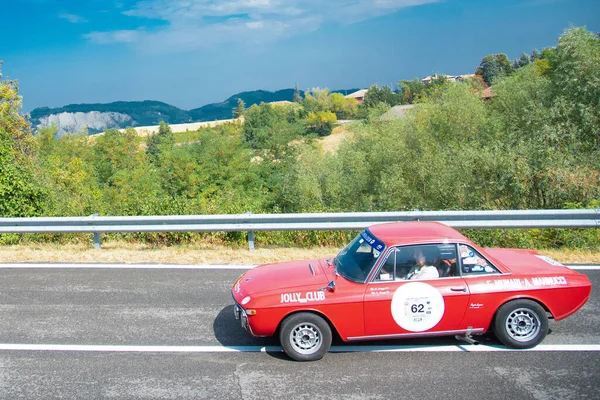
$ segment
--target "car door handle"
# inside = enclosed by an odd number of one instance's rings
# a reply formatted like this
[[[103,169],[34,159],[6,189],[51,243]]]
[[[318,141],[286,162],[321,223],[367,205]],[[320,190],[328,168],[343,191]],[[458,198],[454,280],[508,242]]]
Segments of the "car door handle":
[[[466,287],[454,287],[450,289],[451,291],[456,292],[465,292],[467,291]]]

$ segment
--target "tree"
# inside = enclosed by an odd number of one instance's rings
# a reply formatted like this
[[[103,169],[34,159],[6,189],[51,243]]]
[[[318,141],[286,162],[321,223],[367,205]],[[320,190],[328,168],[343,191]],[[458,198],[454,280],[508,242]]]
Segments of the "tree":
[[[302,104],[306,113],[322,111],[331,111],[331,106],[330,91],[327,89],[314,88],[309,92],[308,90],[305,94],[305,97]]]
[[[319,111],[315,113],[311,112],[307,115],[306,122],[309,133],[314,133],[321,137],[331,134],[333,127],[337,121],[336,115],[334,113],[326,111]]]
[[[488,85],[492,85],[494,80],[510,75],[512,71],[512,67],[510,62],[505,54],[491,54],[484,57],[475,72],[477,75],[481,75]]]
[[[556,126],[563,128],[563,134],[572,137],[586,147],[600,149],[600,39],[593,33],[588,31],[584,28],[573,28],[566,31],[558,40],[557,46],[549,59],[551,79],[553,83],[553,90],[556,97],[553,106],[557,119]]]
[[[160,164],[160,154],[172,149],[175,143],[175,139],[172,131],[169,125],[163,121],[160,121],[158,132],[149,136],[147,142],[147,148],[146,152],[151,162],[157,165]]]
[[[259,105],[253,104],[246,112],[243,128],[243,134],[247,145],[251,148],[260,148],[260,144],[262,141],[262,137],[261,132],[265,127],[269,127],[274,125],[278,118],[276,111],[271,105],[262,103]]]
[[[140,149],[140,144],[142,139],[133,128],[128,128],[123,131],[112,129],[107,130],[103,135],[99,135],[94,143],[92,160],[90,161],[94,164],[96,178],[100,187],[110,186],[113,185],[116,174],[122,170],[132,170],[146,161],[146,155]]]
[[[302,103],[302,97],[300,93],[300,91],[297,84],[295,86],[295,90],[293,96],[293,102],[298,103]]]
[[[399,82],[400,92],[402,96],[402,103],[407,104],[412,104],[422,96],[425,92],[425,84],[417,78],[412,79],[414,80],[403,80]]]
[[[516,70],[525,66],[529,64],[532,60],[529,55],[523,52],[519,58],[514,60],[512,66],[513,70]]]
[[[245,109],[245,105],[244,101],[240,98],[238,98],[237,104],[238,105],[234,108],[233,113],[234,118],[239,118],[244,115]]]
[[[20,114],[22,99],[18,94],[19,87],[17,81],[3,78],[1,71],[2,63],[0,59],[0,129],[4,130],[9,136],[15,140],[14,144],[22,152],[26,154],[31,154],[31,146],[32,142],[31,131],[29,124],[25,118]]]
[[[337,119],[352,119],[356,117],[358,112],[358,103],[356,99],[352,98],[346,98],[343,94],[339,93],[333,93],[329,95],[329,100],[331,107],[330,111],[334,113]]]
[[[35,148],[29,124],[24,117],[20,115],[22,98],[18,94],[18,85],[16,81],[3,78],[0,70],[0,217],[16,217],[39,216],[43,212],[45,195],[35,172],[34,153]]]
[[[376,107],[380,103],[385,103],[390,106],[394,106],[400,104],[402,100],[402,96],[400,94],[394,93],[390,87],[386,86],[379,87],[376,85],[372,85],[368,90],[364,98],[363,104],[368,108]]]

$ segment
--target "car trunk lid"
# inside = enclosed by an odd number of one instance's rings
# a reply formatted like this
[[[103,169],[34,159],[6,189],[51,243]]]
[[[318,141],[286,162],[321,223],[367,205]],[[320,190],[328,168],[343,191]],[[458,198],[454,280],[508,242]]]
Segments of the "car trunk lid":
[[[573,271],[560,263],[548,257],[541,254],[535,250],[515,249],[510,249],[492,248],[485,251],[502,263],[504,267],[514,273],[533,274],[545,274],[554,273],[567,274]]]

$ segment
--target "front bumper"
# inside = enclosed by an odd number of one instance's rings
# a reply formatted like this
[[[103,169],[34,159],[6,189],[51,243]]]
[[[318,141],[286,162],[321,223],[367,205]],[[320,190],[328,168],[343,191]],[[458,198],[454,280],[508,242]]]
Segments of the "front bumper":
[[[234,315],[236,319],[240,320],[242,328],[243,328],[249,332],[252,333],[248,322],[248,317],[244,309],[236,303],[234,305]]]

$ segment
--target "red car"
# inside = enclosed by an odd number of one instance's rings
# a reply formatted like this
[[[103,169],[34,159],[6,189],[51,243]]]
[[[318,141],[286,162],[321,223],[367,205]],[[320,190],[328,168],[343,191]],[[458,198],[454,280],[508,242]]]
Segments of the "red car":
[[[311,260],[262,265],[250,270],[235,281],[232,290],[236,316],[251,334],[260,337],[278,335],[283,349],[292,359],[304,361],[321,359],[329,349],[334,331],[346,342],[352,341],[454,335],[472,342],[471,335],[480,335],[491,329],[501,342],[512,348],[529,348],[541,343],[548,331],[548,319],[561,320],[574,313],[586,303],[591,293],[591,284],[588,278],[533,250],[507,249],[482,249],[451,227],[436,222],[398,222],[371,226],[363,231],[333,259]]]

